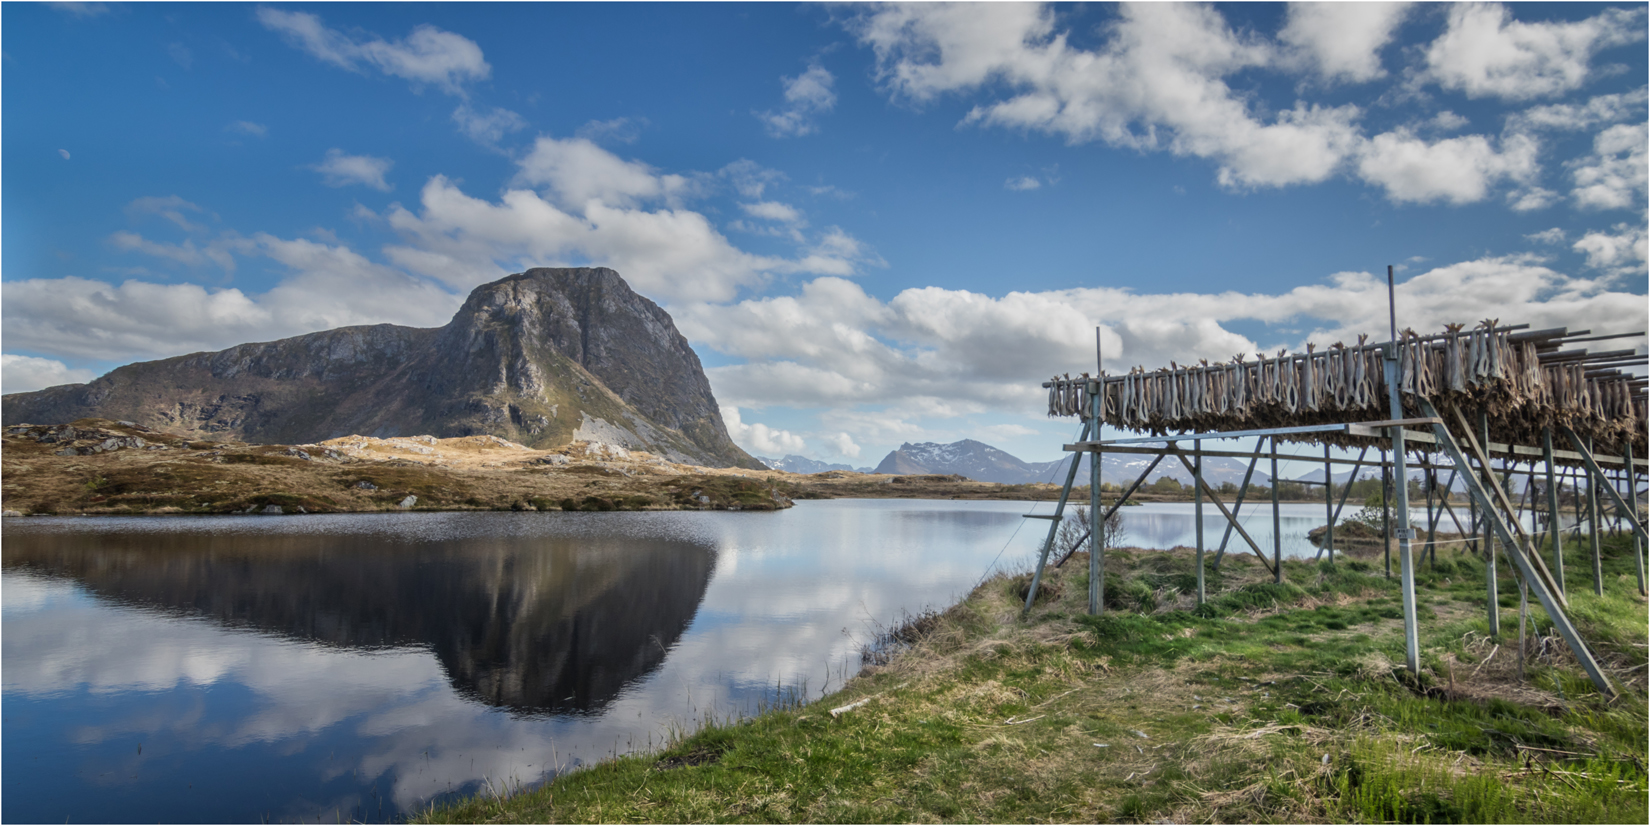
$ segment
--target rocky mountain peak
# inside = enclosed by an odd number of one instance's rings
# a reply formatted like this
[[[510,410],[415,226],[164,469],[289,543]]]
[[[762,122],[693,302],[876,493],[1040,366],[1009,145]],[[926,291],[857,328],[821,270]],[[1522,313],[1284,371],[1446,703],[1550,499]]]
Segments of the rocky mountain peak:
[[[389,436],[426,433],[444,437],[490,434],[542,449],[578,439],[652,451],[672,460],[704,465],[762,467],[730,440],[699,359],[663,308],[634,292],[618,273],[608,268],[535,268],[475,288],[448,325],[432,330],[383,325],[341,328],[272,342],[239,345],[223,351],[127,365],[86,385],[68,385],[4,397],[4,423],[53,423],[90,417],[125,419],[187,433],[257,442],[301,443],[348,435]]]

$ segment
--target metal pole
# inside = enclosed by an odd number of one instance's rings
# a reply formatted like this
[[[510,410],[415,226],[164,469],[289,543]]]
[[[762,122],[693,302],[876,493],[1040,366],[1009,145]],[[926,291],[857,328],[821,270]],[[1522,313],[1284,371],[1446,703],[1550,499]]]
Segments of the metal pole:
[[[1394,480],[1398,526],[1395,531],[1399,544],[1401,588],[1406,644],[1406,666],[1413,675],[1419,671],[1419,649],[1413,561],[1411,554],[1411,542],[1414,533],[1409,524],[1405,438],[1402,426],[1394,425],[1389,430],[1394,454]],[[1391,338],[1385,357],[1384,368],[1389,404],[1389,414],[1393,420],[1402,420],[1403,413],[1399,384],[1400,378],[1393,278],[1393,267],[1388,265],[1389,306]]]
[[[1500,632],[1497,558],[1495,542],[1487,512],[1483,527],[1486,552],[1486,608],[1490,636],[1499,636]],[[1480,444],[1485,445],[1485,457],[1488,458],[1488,441],[1489,435],[1487,413],[1481,407],[1478,412],[1478,426],[1480,437]],[[1487,463],[1481,469],[1485,485],[1497,484],[1493,470]]]
[[[1422,552],[1423,559],[1430,557],[1432,565],[1436,565],[1436,520],[1433,503],[1436,486],[1436,473],[1433,467],[1429,466],[1423,469],[1423,487],[1425,498],[1427,533],[1427,542]]]
[[[1629,508],[1628,514],[1632,524],[1637,525],[1639,521],[1637,498],[1636,468],[1633,462],[1633,451],[1630,439],[1624,439],[1624,456],[1626,461],[1627,501]],[[1640,596],[1647,595],[1644,559],[1642,555],[1644,547],[1638,533],[1633,531],[1633,548],[1636,576]]]
[[[1281,554],[1281,531],[1279,507],[1278,448],[1275,435],[1270,442],[1271,497],[1274,541],[1274,580],[1278,583],[1282,583]]]
[[[1560,529],[1561,517],[1558,490],[1554,469],[1552,431],[1550,426],[1543,428],[1543,456],[1545,464],[1549,520],[1548,531],[1552,545],[1553,567],[1551,572],[1557,587],[1561,594],[1565,591],[1562,545],[1562,537]]]
[[[1091,418],[1095,435],[1095,450],[1091,458],[1090,525],[1091,552],[1090,561],[1089,614],[1100,614],[1103,604],[1103,527],[1101,507],[1101,471],[1100,430],[1102,422],[1102,401],[1100,391],[1104,383],[1097,380],[1091,383]]]
[[[1255,468],[1259,460],[1261,447],[1264,442],[1264,437],[1259,437],[1253,450],[1253,454],[1238,492],[1236,502],[1231,512],[1232,518],[1236,519],[1240,511]],[[1216,553],[1213,565],[1218,571],[1232,532],[1232,523],[1228,523],[1224,531],[1220,546]]]
[[[1072,454],[1072,463],[1051,521],[1051,525],[1030,584],[1024,611],[1028,613],[1032,606],[1054,541],[1061,522],[1064,510],[1073,487],[1083,453],[1077,452]],[[1093,423],[1085,421],[1078,441],[1086,441]]]
[[[1333,503],[1333,476],[1332,467],[1329,462],[1330,456],[1330,445],[1326,442],[1324,446],[1325,464],[1325,498],[1327,523],[1325,539],[1325,546],[1328,560],[1332,565],[1334,561],[1334,527],[1335,517]],[[1349,478],[1348,487],[1357,473],[1354,469],[1353,476]]]
[[[1203,513],[1203,486],[1202,469],[1203,465],[1201,445],[1201,439],[1195,443],[1194,494],[1194,511],[1196,548],[1197,605],[1204,605],[1206,598],[1206,589],[1204,563],[1205,545]]]
[[[1383,531],[1383,548],[1385,563],[1385,577],[1390,580],[1392,571],[1391,560],[1391,542],[1392,538],[1390,498],[1391,478],[1391,473],[1387,463],[1386,455],[1387,451],[1383,448],[1382,453],[1381,484]]]
[[[1598,487],[1602,483],[1601,474],[1596,474],[1593,467],[1589,467],[1587,475],[1587,498],[1589,533],[1589,542],[1592,559],[1593,582],[1596,595],[1603,595],[1600,537],[1601,523],[1599,515],[1599,506]],[[1590,435],[1587,440],[1587,449],[1590,454],[1593,450],[1593,442]]]

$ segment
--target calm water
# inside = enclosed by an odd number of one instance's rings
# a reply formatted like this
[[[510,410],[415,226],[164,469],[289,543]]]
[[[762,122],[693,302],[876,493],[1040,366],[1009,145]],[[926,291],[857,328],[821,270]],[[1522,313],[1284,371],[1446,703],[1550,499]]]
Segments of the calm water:
[[[193,518],[35,518],[6,521],[3,551],[3,796],[0,818],[8,822],[231,822],[395,819],[443,795],[538,782],[560,770],[658,741],[669,728],[756,709],[781,687],[815,696],[839,686],[877,622],[951,603],[996,565],[1024,565],[1033,557],[1048,523],[1020,519],[1024,511],[1051,512],[1050,503],[841,500],[809,503],[778,513],[426,514]],[[1125,510],[1128,544],[1164,547],[1191,542],[1191,505],[1159,504]],[[1312,554],[1303,532],[1321,523],[1321,506],[1285,506],[1285,554]],[[1245,527],[1269,549],[1270,513],[1256,508]],[[1206,529],[1212,547],[1222,526],[1215,513]]]

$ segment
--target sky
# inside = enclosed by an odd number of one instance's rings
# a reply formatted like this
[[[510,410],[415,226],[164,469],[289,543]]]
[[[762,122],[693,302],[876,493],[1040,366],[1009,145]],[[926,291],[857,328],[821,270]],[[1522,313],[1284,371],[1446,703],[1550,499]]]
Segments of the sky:
[[[1077,424],[1047,417],[1042,380],[1095,369],[1097,327],[1108,372],[1387,336],[1386,266],[1395,267],[1398,325],[1424,331],[1487,319],[1615,333],[1647,328],[1647,16],[1645,4],[822,5],[742,4],[6,4],[0,6],[0,375],[6,393],[92,379],[119,365],[356,324],[444,325],[473,287],[534,266],[608,266],[668,311],[701,358],[734,440],[753,454],[872,465],[901,443],[975,438],[1033,462],[1058,458]]]

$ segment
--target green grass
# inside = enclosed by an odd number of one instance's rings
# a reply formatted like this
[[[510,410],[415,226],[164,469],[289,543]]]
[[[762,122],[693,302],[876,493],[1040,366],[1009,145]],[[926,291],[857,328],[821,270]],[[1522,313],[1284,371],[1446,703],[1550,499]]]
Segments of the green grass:
[[[1551,635],[1551,621],[1534,607],[1523,678],[1518,677],[1516,597],[1497,637],[1487,633],[1483,562],[1448,551],[1420,574],[1421,670],[1407,671],[1397,584],[1361,560],[1286,563],[1282,585],[1251,559],[1238,556],[1207,576],[1209,602],[1195,605],[1195,574],[1189,554],[1120,551],[1106,555],[1107,599],[1108,613],[1088,617],[1085,562],[1047,573],[1049,589],[1027,618],[1018,613],[1028,577],[997,577],[939,616],[925,615],[913,645],[811,706],[783,706],[743,720],[712,720],[657,753],[624,755],[510,796],[483,795],[426,813],[429,822],[906,822],[910,821],[1071,822],[1646,822],[1646,613],[1625,541],[1605,547],[1603,598],[1591,595],[1590,555],[1584,589],[1571,579],[1572,617],[1622,691],[1614,700],[1600,694]],[[836,717],[828,709],[861,700],[866,703]],[[1517,591],[1510,571],[1502,571],[1502,593]]]

